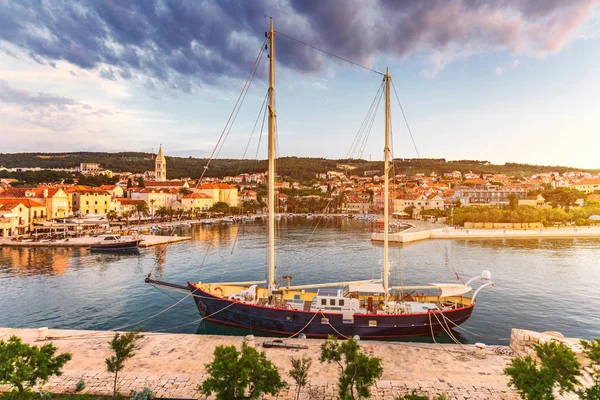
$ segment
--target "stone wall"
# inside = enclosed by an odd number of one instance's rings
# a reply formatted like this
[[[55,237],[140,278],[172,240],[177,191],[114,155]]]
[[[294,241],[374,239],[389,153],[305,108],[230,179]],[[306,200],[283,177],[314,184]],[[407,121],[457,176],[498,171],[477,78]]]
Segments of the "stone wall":
[[[467,229],[538,229],[543,227],[542,223],[538,222],[534,223],[508,223],[476,222],[465,222],[464,227]]]
[[[533,331],[516,329],[511,329],[510,348],[517,356],[522,357],[529,355],[536,359],[535,349],[534,349],[533,345],[546,343],[553,340],[564,343],[574,351],[580,363],[585,367],[589,365],[589,360],[583,356],[583,348],[580,343],[580,339],[574,338],[567,338],[562,334],[558,332],[554,332],[550,331],[541,333]]]

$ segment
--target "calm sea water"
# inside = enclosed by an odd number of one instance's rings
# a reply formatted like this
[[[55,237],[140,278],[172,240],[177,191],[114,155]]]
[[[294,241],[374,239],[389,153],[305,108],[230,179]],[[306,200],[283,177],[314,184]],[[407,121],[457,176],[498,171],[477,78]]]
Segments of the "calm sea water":
[[[162,331],[186,333],[246,333],[200,322],[197,310],[189,297],[174,306],[185,294],[158,289],[144,282],[145,275],[153,271],[153,278],[183,284],[189,281],[231,281],[264,279],[266,267],[266,226],[260,222],[239,225],[211,227],[197,226],[180,234],[192,235],[194,240],[141,250],[140,256],[103,254],[99,256],[83,249],[0,248],[0,327],[43,327],[71,329],[112,329],[130,325],[125,329],[133,329],[138,322],[172,306],[169,310],[141,323],[145,331]],[[573,337],[590,338],[600,337],[600,240],[582,239],[540,240],[428,241],[393,247],[389,254],[394,267],[390,279],[407,284],[455,281],[454,269],[466,280],[486,269],[491,270],[496,286],[483,289],[472,317],[462,327],[473,333],[456,331],[462,342],[507,343],[499,338],[508,338],[513,327],[542,331],[556,330]],[[382,246],[370,243],[370,225],[359,221],[334,219],[320,221],[296,218],[278,221],[277,275],[293,275],[293,285],[381,277]]]

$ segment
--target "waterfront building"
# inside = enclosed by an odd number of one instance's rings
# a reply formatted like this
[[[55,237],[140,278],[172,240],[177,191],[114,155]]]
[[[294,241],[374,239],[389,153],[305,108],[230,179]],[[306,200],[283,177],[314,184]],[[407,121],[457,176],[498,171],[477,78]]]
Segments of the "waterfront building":
[[[206,183],[201,185],[196,189],[194,189],[194,192],[199,193],[203,193],[208,195],[212,198],[214,203],[220,202],[224,202],[232,206],[238,206],[238,189],[234,186],[224,183]]]
[[[467,205],[471,204],[476,205],[500,205],[509,203],[508,197],[511,195],[516,195],[519,200],[527,200],[527,190],[516,187],[501,187],[493,185],[488,185],[483,189],[480,184],[473,187],[469,187],[461,186],[457,191],[457,197],[459,197],[462,203]]]
[[[45,222],[47,220],[46,205],[37,201],[27,198],[0,198],[0,215],[15,214],[18,218],[17,233],[21,234],[29,232],[33,229],[33,223]]]
[[[155,164],[155,177],[156,181],[161,182],[167,181],[166,180],[166,160],[164,154],[163,155],[162,145],[160,145],[158,153],[156,157]]]
[[[207,211],[213,206],[214,202],[212,197],[204,193],[192,193],[182,197],[181,202],[181,207],[184,212],[193,211],[197,209],[201,211]]]
[[[124,197],[124,191],[122,187],[118,185],[102,185],[98,187],[98,189],[103,190],[110,192],[113,197]]]
[[[80,163],[80,165],[79,169],[82,174],[95,174],[101,171],[101,169],[100,164],[96,163]]]
[[[48,219],[59,218],[65,218],[69,216],[69,196],[62,188],[46,186],[35,188],[10,188],[1,193],[0,196],[3,197],[31,199],[38,202],[46,205],[46,215]]]
[[[181,180],[177,180],[161,181],[156,180],[154,181],[144,181],[144,185],[146,189],[175,189],[180,190],[183,188],[189,189],[189,184],[185,181]]]
[[[178,200],[179,193],[179,189],[171,189],[135,188],[130,191],[130,199],[137,201],[145,201],[149,207],[151,215],[155,214],[156,210],[162,207],[173,207]]]
[[[72,208],[75,215],[81,216],[91,214],[105,214],[111,209],[112,199],[111,193],[97,188],[88,188],[90,189],[77,190],[72,193]]]

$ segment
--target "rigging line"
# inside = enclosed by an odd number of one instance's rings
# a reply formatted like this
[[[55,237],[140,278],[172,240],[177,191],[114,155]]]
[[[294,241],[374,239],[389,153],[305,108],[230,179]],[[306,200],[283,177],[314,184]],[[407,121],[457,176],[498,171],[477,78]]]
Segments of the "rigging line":
[[[263,115],[263,119],[262,122],[261,129],[257,146],[255,158],[256,162],[258,162],[258,157],[260,148],[261,140],[263,135],[265,122],[266,121],[267,111],[268,111],[266,107]],[[270,96],[269,91],[267,93],[267,99]]]
[[[371,113],[374,106],[379,95],[379,91],[382,89],[383,85],[382,83],[378,89],[377,93],[376,94],[360,127],[350,147],[346,156],[347,160],[348,158],[349,160],[354,153],[354,149],[356,145],[360,139],[359,139],[362,135],[363,130],[367,120],[368,120],[369,116]]]
[[[263,109],[264,109],[268,99],[269,94],[267,90],[266,95],[258,114],[250,136],[250,138],[246,147],[243,155],[243,159],[245,158],[257,126],[260,119],[260,116],[263,115]]]
[[[240,93],[232,111],[220,136],[215,147],[212,152],[203,171],[199,180],[199,183],[204,176],[210,164],[214,157],[215,153],[220,146],[220,144],[223,139],[229,125],[233,117],[236,112],[237,107],[241,99],[252,76],[254,75],[257,64],[263,53],[264,47],[268,39],[266,39],[261,45],[259,53],[256,58],[251,70],[243,87]]]
[[[231,122],[223,140],[215,157],[215,159],[219,155],[230,132],[235,122],[243,104],[245,100],[247,94],[253,81],[261,61],[264,53],[264,51],[261,51],[258,58],[251,76],[240,103]]]
[[[322,52],[331,56],[359,67],[383,76],[385,76],[385,74],[371,68],[365,66],[358,63],[337,55],[333,53],[310,44],[285,34],[277,30],[276,33],[291,40],[292,40]]]
[[[355,153],[358,154],[357,150],[358,144],[362,140],[362,136],[367,125],[367,122],[370,118],[371,113],[372,113],[380,93],[383,89],[383,82],[379,88],[377,92],[361,125],[352,143],[346,156],[347,159],[350,159]]]
[[[510,341],[510,338],[505,338],[491,337],[475,333],[460,326],[455,323],[447,317],[446,316],[442,314],[443,317],[449,321],[447,322],[449,322],[454,325],[454,327],[474,336],[486,339],[494,340],[509,341]]]
[[[371,120],[366,132],[362,145],[360,149],[359,158],[362,158],[373,126],[374,122],[376,119],[377,113],[378,115],[379,106],[383,97],[383,92],[382,92],[378,101]]]
[[[455,359],[459,359],[457,358],[459,357],[453,354],[440,343],[437,342],[435,338],[435,333],[434,335],[431,317],[431,311],[428,311],[429,323],[431,334],[433,340],[435,344],[440,345],[442,349],[446,351],[449,354]]]
[[[423,163],[413,135],[405,113],[396,90],[395,85],[392,78],[390,80],[391,84],[394,91],[395,96],[397,100],[404,120],[408,131],[412,141],[415,151],[420,161],[421,166],[424,170],[424,165]],[[454,268],[450,262],[449,257],[443,252],[436,239],[433,239],[434,244],[439,253],[441,254],[450,270],[455,273],[455,274],[464,285],[465,282],[462,277],[464,271],[462,267],[458,261],[457,263],[460,270],[461,274],[459,275],[456,268]],[[427,230],[431,233],[431,231],[426,223]]]
[[[321,221],[325,216],[324,212],[317,221],[317,222],[307,241],[308,242],[310,242]],[[332,198],[334,197],[330,198],[327,204],[324,208],[325,209],[327,209],[332,201],[334,199]]]

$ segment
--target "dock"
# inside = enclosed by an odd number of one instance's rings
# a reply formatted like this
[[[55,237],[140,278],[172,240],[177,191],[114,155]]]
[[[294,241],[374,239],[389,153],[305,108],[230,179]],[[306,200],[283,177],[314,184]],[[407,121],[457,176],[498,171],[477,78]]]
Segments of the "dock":
[[[393,233],[388,234],[390,243],[406,243],[432,239],[470,240],[475,239],[549,239],[572,238],[600,238],[600,227],[575,227],[553,228],[525,229],[478,229],[474,228],[468,229],[448,226],[442,227],[431,227],[422,223],[421,225],[413,227],[401,232]],[[371,237],[372,242],[383,242],[383,233],[373,233]]]
[[[359,344],[365,353],[382,358],[383,376],[371,389],[371,399],[377,400],[390,399],[414,390],[426,394],[446,394],[449,399],[518,399],[517,395],[508,386],[508,378],[501,372],[512,357],[506,354],[507,347],[487,346],[484,358],[475,357],[475,345],[435,344],[360,340]],[[158,398],[203,398],[196,390],[206,376],[206,364],[212,361],[214,348],[219,345],[234,345],[239,349],[243,343],[244,337],[188,334],[155,333],[149,332],[137,343],[135,356],[126,362],[125,367],[119,377],[119,391],[126,396],[133,390],[140,390],[144,387],[150,387]],[[111,355],[108,341],[112,339],[114,332],[106,331],[85,331],[49,329],[47,333],[49,339],[38,341],[38,329],[22,329],[0,328],[0,340],[7,340],[12,334],[21,337],[24,342],[39,345],[51,342],[58,348],[58,352],[71,352],[74,358],[64,366],[62,377],[52,377],[43,389],[55,393],[73,393],[77,382],[81,377],[85,382],[85,388],[82,393],[112,395],[113,374],[106,372],[105,359]],[[338,370],[336,365],[319,362],[321,339],[282,339],[285,343],[306,346],[308,349],[263,348],[262,343],[273,338],[254,337],[254,345],[261,351],[265,351],[268,359],[273,362],[289,385],[276,397],[266,395],[267,399],[293,399],[296,388],[288,373],[291,367],[290,357],[308,356],[312,358],[312,366],[309,371],[309,384],[302,390],[301,399],[336,399]],[[0,386],[0,391],[7,390],[8,386]]]
[[[90,245],[99,241],[98,237],[88,236],[83,237],[69,238],[67,240],[62,239],[56,240],[43,240],[35,241],[26,239],[21,241],[0,241],[0,246],[5,247],[25,247],[48,248],[53,248],[57,247],[66,248],[88,248]],[[187,236],[169,236],[147,235],[139,235],[139,237],[142,241],[139,245],[140,248],[152,247],[159,245],[171,244],[177,242],[191,240],[191,237]]]

